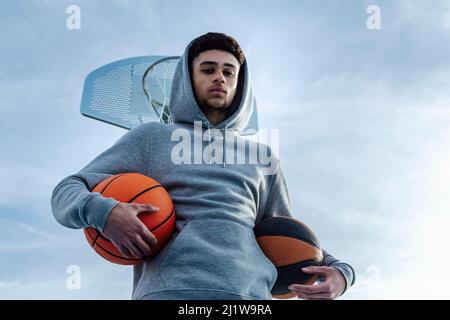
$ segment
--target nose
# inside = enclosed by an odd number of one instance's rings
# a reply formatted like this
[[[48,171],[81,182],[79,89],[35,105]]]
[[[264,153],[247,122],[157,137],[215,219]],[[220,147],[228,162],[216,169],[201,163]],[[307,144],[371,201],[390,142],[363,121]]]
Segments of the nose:
[[[225,78],[222,72],[222,71],[218,70],[214,76],[214,82],[218,82],[225,83]]]

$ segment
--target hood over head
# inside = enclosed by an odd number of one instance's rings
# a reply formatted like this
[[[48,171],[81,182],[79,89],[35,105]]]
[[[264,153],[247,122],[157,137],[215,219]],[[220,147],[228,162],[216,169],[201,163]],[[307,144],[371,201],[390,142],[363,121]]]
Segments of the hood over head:
[[[170,98],[169,109],[174,123],[185,123],[193,126],[195,121],[201,121],[204,127],[230,130],[234,130],[241,135],[246,135],[255,134],[258,130],[257,108],[256,103],[251,86],[250,76],[246,58],[240,68],[238,82],[238,86],[235,97],[232,103],[228,108],[228,116],[224,121],[215,127],[210,123],[202,111],[195,97],[190,75],[189,60],[189,50],[194,40],[189,43],[179,61],[175,70],[173,80]]]

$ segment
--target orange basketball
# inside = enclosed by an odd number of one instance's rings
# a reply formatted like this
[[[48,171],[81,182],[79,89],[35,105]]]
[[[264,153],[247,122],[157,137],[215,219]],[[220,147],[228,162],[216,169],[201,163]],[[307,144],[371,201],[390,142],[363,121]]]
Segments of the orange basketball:
[[[273,297],[279,299],[287,299],[296,297],[297,296],[288,289],[289,284],[300,284],[311,285],[318,279],[318,275],[312,275],[304,273],[300,268],[311,266],[320,266],[322,263],[323,256],[318,237],[314,233],[309,227],[297,219],[289,217],[269,217],[256,226],[254,230],[257,242],[264,253],[275,266],[277,269],[277,279],[271,291]]]
[[[152,254],[153,255],[160,251],[171,238],[175,224],[175,212],[173,203],[168,193],[162,185],[156,181],[144,175],[136,173],[124,173],[112,176],[98,184],[91,192],[97,192],[108,198],[113,198],[121,202],[130,203],[150,204],[160,208],[159,212],[147,213],[142,213],[137,216],[159,240],[156,249]],[[103,234],[94,228],[89,227],[84,229],[84,233],[88,242],[95,251],[101,256],[107,260],[114,263],[124,265],[133,265],[142,263],[145,259],[132,259],[124,257],[111,241],[105,238]]]

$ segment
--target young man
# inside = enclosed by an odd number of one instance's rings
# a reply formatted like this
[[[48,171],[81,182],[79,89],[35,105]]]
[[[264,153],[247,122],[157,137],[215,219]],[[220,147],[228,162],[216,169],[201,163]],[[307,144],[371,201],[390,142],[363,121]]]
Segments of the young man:
[[[237,163],[226,156],[231,148],[238,156],[247,155],[260,143],[249,141],[241,136],[243,132],[251,128],[253,113],[256,107],[253,96],[245,57],[237,42],[232,37],[219,33],[209,33],[195,39],[188,45],[175,70],[169,107],[174,124],[146,123],[128,132],[111,147],[100,155],[79,172],[64,179],[55,187],[52,197],[53,216],[63,225],[72,228],[93,227],[103,232],[119,249],[124,256],[140,258],[150,254],[157,240],[136,216],[141,212],[154,212],[159,209],[149,205],[122,203],[89,191],[98,183],[112,175],[125,172],[138,172],[159,181],[169,192],[177,212],[176,230],[172,239],[157,255],[134,267],[133,299],[271,299],[270,291],[276,279],[276,269],[260,250],[253,234],[254,225],[269,216],[292,216],[285,179],[278,159],[272,155],[271,161],[272,173],[267,175],[267,166],[261,164]],[[348,264],[338,261],[324,250],[324,266],[311,268],[305,272],[319,274],[323,282],[318,285],[302,286],[294,284],[290,289],[305,299],[332,299],[341,295],[354,281],[354,272]],[[214,140],[224,146],[223,152],[210,152],[208,160],[199,162],[194,145],[193,161],[174,161],[174,150],[179,142],[180,133],[190,135],[192,141],[200,141],[195,125],[200,125],[201,161]],[[207,129],[208,139],[204,139],[203,129]]]

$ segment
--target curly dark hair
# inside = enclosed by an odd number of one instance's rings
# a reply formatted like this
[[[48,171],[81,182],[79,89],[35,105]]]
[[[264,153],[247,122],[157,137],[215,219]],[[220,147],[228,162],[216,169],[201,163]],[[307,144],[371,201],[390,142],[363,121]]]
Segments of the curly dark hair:
[[[192,61],[204,51],[216,49],[225,51],[230,53],[234,55],[238,61],[241,66],[245,59],[244,54],[239,44],[234,38],[223,33],[218,33],[210,32],[201,36],[200,36],[193,40],[191,46],[189,50],[189,65],[191,65]]]

